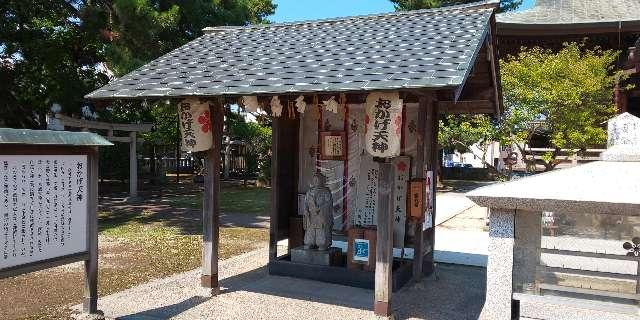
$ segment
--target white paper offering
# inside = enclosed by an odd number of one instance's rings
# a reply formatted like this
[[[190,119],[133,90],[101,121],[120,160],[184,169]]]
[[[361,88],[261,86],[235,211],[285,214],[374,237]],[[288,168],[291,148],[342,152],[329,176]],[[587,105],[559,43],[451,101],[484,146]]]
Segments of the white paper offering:
[[[401,150],[402,116],[402,99],[399,98],[399,92],[375,92],[367,95],[365,110],[365,127],[366,131],[365,146],[368,153],[375,157],[388,158],[398,156]]]
[[[180,121],[180,126],[182,139],[181,143],[184,151],[193,152],[208,150],[212,147],[212,141],[213,141],[211,132],[212,128],[211,123],[211,116],[208,103],[199,101],[198,99],[185,99],[179,104],[178,109]]]
[[[87,236],[86,232],[87,218],[87,155],[39,155],[35,156],[19,155],[1,155],[0,160],[0,269],[11,267],[87,251]]]

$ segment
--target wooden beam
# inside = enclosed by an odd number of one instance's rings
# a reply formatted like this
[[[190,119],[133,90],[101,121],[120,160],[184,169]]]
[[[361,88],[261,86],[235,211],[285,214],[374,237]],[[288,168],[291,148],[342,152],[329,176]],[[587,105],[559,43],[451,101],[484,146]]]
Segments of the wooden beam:
[[[468,101],[460,101],[456,102],[452,101],[439,101],[437,104],[440,113],[443,114],[495,114],[495,105],[492,101],[488,100],[470,100]]]
[[[392,286],[393,248],[393,203],[391,199],[393,176],[393,165],[389,160],[380,163],[378,179],[378,201],[376,249],[375,288],[374,313],[378,316],[390,316],[392,312],[391,304]]]
[[[105,136],[107,137],[103,137],[109,141],[113,142],[130,143],[131,141],[131,137],[110,136],[109,136]],[[136,135],[136,141],[140,143],[146,142],[144,141],[146,140],[137,137]]]
[[[271,169],[271,199],[270,224],[269,253],[269,262],[277,260],[277,243],[279,239],[278,233],[279,213],[280,206],[279,199],[280,199],[279,194],[280,189],[279,186],[279,170],[278,161],[280,154],[279,150],[280,146],[280,129],[282,125],[282,121],[280,117],[274,117],[272,123],[272,155],[271,162],[272,160]]]
[[[203,201],[203,251],[202,268],[201,285],[206,288],[210,288],[213,295],[219,294],[218,269],[219,241],[220,189],[220,155],[223,127],[224,111],[221,103],[215,101],[209,104],[211,117],[213,142],[212,148],[206,151],[206,166],[207,174],[205,178],[205,186]]]
[[[488,33],[487,40],[487,54],[489,58],[492,82],[493,91],[494,95],[493,100],[495,104],[495,114],[497,115],[501,114],[501,100],[502,98],[499,91],[498,76],[499,78],[499,66],[495,61],[497,58],[497,53],[494,51],[497,46],[497,39],[492,31],[496,29],[495,12],[491,17]]]
[[[91,129],[108,130],[124,131],[131,132],[131,131],[138,132],[148,132],[152,130],[153,124],[149,123],[135,124],[124,124],[103,122],[72,118],[61,114],[56,114],[55,117],[60,120],[62,125],[66,127],[85,128]]]
[[[129,181],[129,199],[133,200],[137,198],[138,179],[137,168],[137,136],[135,131],[130,132],[129,155],[130,166]]]
[[[422,96],[419,100],[417,131],[417,137],[416,146],[417,150],[415,162],[416,163],[417,173],[415,178],[420,179],[425,179],[425,159],[426,131],[427,116],[433,104],[433,96]],[[423,221],[416,221],[414,224],[414,249],[413,272],[413,280],[417,282],[421,281],[423,273],[423,260],[424,256],[416,253],[423,252],[424,248],[423,225]],[[422,198],[425,199],[426,192],[424,189]]]
[[[87,234],[88,258],[84,263],[85,276],[84,287],[83,312],[90,314],[96,314],[98,311],[97,305],[98,293],[98,223],[97,219],[98,199],[98,148],[94,147],[92,152],[88,153],[88,180],[87,219]]]
[[[431,226],[427,226],[427,232],[429,236],[429,245],[428,260],[431,264],[428,269],[429,273],[435,269],[434,261],[436,222],[436,202],[438,171],[440,166],[439,159],[439,146],[438,142],[439,128],[439,107],[437,103],[431,103],[432,108],[429,113],[427,120],[427,127],[428,137],[430,144],[426,146],[427,152],[425,156],[425,161],[428,171],[432,171],[433,173],[431,181],[431,190],[433,190],[430,201],[432,213],[431,222]]]

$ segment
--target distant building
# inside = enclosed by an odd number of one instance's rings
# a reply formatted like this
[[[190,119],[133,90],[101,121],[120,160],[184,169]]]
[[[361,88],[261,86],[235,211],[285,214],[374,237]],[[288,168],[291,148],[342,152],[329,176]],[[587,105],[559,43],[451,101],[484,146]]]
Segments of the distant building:
[[[640,116],[640,55],[637,48],[640,41],[640,0],[597,0],[581,1],[537,0],[535,6],[527,10],[498,14],[496,18],[498,41],[499,57],[503,59],[510,55],[517,55],[522,47],[531,47],[538,46],[551,49],[560,49],[565,42],[580,42],[585,41],[586,46],[593,47],[598,46],[604,49],[620,50],[621,54],[617,64],[618,68],[630,74],[630,79],[619,85],[615,93],[616,102],[620,113],[627,112]],[[635,88],[631,90],[625,90],[626,84],[635,84]]]

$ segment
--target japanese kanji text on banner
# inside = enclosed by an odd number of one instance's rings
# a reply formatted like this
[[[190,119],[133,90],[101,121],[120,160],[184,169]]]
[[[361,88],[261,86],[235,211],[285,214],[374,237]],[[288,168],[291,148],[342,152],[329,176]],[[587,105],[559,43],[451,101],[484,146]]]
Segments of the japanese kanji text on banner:
[[[209,104],[196,99],[186,99],[179,103],[178,108],[183,150],[193,152],[208,150],[212,147],[211,122],[210,115]]]
[[[402,107],[403,101],[399,97],[399,92],[375,92],[368,95],[366,101],[366,112],[365,116],[366,134],[365,144],[367,152],[375,157],[388,158],[398,156],[401,150],[402,116]]]

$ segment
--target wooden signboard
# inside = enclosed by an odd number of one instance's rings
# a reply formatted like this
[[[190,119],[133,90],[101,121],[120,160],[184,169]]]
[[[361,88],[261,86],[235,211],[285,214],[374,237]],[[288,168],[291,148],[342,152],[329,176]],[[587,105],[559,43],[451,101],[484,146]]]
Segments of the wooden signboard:
[[[332,160],[345,161],[347,153],[346,146],[346,133],[343,131],[324,131],[320,133],[320,160]]]
[[[88,182],[87,171],[88,163],[86,155],[2,155],[0,159],[0,217],[3,227],[0,233],[0,271],[18,266],[60,257],[76,255],[88,252],[87,233],[87,197]]]
[[[98,146],[113,145],[94,133],[6,129],[0,129],[0,234],[0,279],[85,260],[85,289],[84,312],[97,313],[97,240],[97,198]]]
[[[407,214],[407,188],[410,176],[411,168],[411,158],[407,156],[400,156],[393,159],[394,178],[392,198],[394,219],[393,222],[393,244],[395,248],[404,248],[405,229]]]
[[[357,226],[371,226],[377,224],[376,215],[378,208],[378,185],[379,163],[373,161],[372,157],[368,156],[362,156],[359,171],[360,169],[357,186],[356,216],[353,223]]]
[[[424,179],[415,179],[409,182],[409,198],[408,200],[410,219],[417,220],[422,220],[424,212],[424,201],[423,197],[424,187]]]

